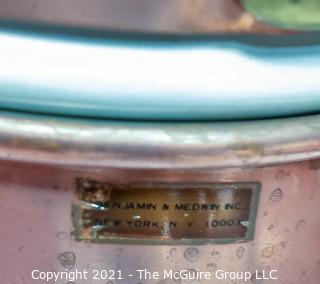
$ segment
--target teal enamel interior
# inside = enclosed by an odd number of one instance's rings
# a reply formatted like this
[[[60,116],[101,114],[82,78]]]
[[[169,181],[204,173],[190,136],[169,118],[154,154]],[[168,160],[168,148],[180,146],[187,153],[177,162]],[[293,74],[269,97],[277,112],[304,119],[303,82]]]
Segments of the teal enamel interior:
[[[143,36],[118,37],[106,36],[69,35],[12,29],[0,29],[0,107],[4,109],[74,116],[121,119],[166,120],[228,120],[251,119],[299,115],[320,112],[320,34],[275,36],[245,37],[215,37],[159,38]]]

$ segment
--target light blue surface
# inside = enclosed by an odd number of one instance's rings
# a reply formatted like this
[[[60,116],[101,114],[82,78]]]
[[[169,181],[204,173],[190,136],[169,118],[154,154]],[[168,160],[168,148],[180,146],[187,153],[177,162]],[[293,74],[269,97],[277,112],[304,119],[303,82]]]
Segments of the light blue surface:
[[[163,43],[155,41],[133,40],[120,40],[49,36],[33,33],[18,33],[2,30],[0,34],[0,107],[9,109],[82,116],[133,119],[188,120],[217,119],[241,119],[293,115],[320,111],[320,45],[285,47],[270,47],[256,46],[230,40],[203,40],[196,42],[167,41]]]

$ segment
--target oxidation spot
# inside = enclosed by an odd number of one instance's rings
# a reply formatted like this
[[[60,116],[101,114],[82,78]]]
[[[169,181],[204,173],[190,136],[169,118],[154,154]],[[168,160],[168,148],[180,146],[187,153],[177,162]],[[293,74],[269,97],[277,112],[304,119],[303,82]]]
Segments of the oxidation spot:
[[[213,271],[217,269],[217,265],[214,263],[209,263],[208,265],[207,263],[207,268],[209,271]]]
[[[242,258],[244,256],[245,252],[245,248],[242,246],[240,246],[236,251],[236,255],[238,258]]]
[[[279,170],[276,175],[276,179],[279,181],[283,180],[285,178],[286,174],[287,173],[283,170]]]
[[[25,249],[25,246],[20,246],[22,247],[18,247],[17,249],[19,252]]]
[[[199,256],[199,250],[197,248],[191,247],[189,248],[187,248],[184,252],[184,257],[186,260],[190,262],[194,262],[198,260]]]
[[[63,240],[67,238],[67,233],[63,231],[60,231],[59,233],[58,231],[56,235],[58,239]]]
[[[218,260],[220,257],[220,253],[217,251],[212,251],[211,253],[211,257],[214,259]]]
[[[31,5],[32,9],[37,10],[39,7],[39,3],[35,2],[31,2],[33,3]]]
[[[177,253],[177,249],[176,248],[172,248],[169,253],[170,258],[171,257],[175,257]]]
[[[3,184],[6,183],[4,184],[8,184],[12,183],[13,179],[10,173],[5,173],[0,175],[0,179]]]
[[[268,214],[268,211],[264,211],[263,215],[265,218]]]
[[[260,284],[263,280],[263,276],[265,276],[260,272],[252,272],[252,275],[250,279],[252,283],[256,284]]]
[[[105,283],[107,284],[113,284],[113,281],[109,281],[107,282]]]
[[[312,170],[319,170],[320,168],[320,159],[316,159],[318,160],[311,160],[309,163],[309,169]]]
[[[122,255],[123,251],[123,249],[121,248],[116,248],[115,251],[115,255],[118,256]]]
[[[280,243],[273,246],[274,253],[277,255],[280,255],[285,248],[286,246],[286,242],[283,241],[281,242]]]
[[[286,245],[286,243],[284,242],[280,242],[280,243],[275,245],[269,246],[263,249],[261,253],[261,256],[267,258],[271,257],[275,255],[281,255],[282,251],[285,249]]]
[[[60,263],[64,268],[68,269],[72,269],[74,266],[76,261],[76,257],[74,253],[72,252],[67,251],[67,252],[62,253],[58,255],[58,259]]]
[[[273,191],[270,195],[269,198],[269,203],[271,204],[275,204],[281,201],[283,197],[283,191],[279,188],[278,188],[274,190]]]
[[[275,224],[270,224],[268,228],[269,231],[273,230],[275,226],[273,225]]]
[[[304,229],[306,225],[306,221],[304,220],[298,220],[300,221],[296,224],[295,229],[298,233],[299,232],[303,231],[303,229]]]
[[[267,246],[269,247],[264,248],[261,253],[261,256],[264,257],[268,258],[272,256],[273,256],[273,247],[271,246]]]
[[[317,263],[318,266],[320,266],[320,260],[318,260]]]

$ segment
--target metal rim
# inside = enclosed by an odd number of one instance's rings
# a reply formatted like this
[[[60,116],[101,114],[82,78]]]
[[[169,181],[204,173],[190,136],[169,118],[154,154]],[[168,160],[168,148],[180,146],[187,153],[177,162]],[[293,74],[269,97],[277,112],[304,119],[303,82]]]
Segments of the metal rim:
[[[214,168],[258,166],[307,160],[320,157],[320,115],[281,119],[219,123],[148,123],[130,122],[57,118],[45,116],[1,112],[0,121],[0,159],[69,166],[106,167],[133,168],[182,168]]]

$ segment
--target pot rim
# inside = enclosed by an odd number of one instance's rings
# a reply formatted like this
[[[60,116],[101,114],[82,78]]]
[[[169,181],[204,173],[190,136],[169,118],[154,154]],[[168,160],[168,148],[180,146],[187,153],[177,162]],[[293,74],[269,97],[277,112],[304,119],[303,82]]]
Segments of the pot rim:
[[[256,167],[314,159],[320,157],[320,115],[307,116],[277,119],[230,122],[190,122],[186,123],[135,122],[69,118],[0,111],[0,159],[54,165],[61,166],[100,167],[130,168],[171,169],[219,168],[240,167]]]

